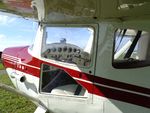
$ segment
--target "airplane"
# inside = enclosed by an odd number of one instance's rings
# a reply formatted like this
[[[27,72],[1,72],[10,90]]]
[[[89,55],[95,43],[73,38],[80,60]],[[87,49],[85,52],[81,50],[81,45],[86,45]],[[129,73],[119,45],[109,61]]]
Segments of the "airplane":
[[[18,92],[27,97],[37,105],[36,113],[43,113],[47,112],[58,113],[150,113],[150,77],[149,75],[150,69],[150,1],[148,0],[0,0],[0,6],[1,12],[13,14],[25,18],[31,18],[39,23],[36,37],[33,45],[27,46],[7,48],[2,52],[2,61],[5,67],[9,77]]]

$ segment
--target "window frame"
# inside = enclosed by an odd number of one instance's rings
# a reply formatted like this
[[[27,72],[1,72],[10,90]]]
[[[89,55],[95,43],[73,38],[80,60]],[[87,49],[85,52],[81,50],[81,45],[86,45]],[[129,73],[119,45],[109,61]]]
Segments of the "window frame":
[[[90,98],[89,92],[87,96],[82,95],[84,96],[80,95],[70,95],[58,94],[54,94],[50,92],[46,92],[42,91],[42,82],[43,76],[42,78],[43,74],[42,76],[43,70],[43,66],[44,64],[47,65],[52,66],[56,68],[61,69],[61,68],[45,63],[43,63],[41,65],[40,77],[39,84],[39,94],[42,94],[52,96],[66,97],[68,97],[81,98],[87,100],[89,98]],[[85,89],[85,94],[87,91],[87,89],[85,88],[81,85],[81,87]],[[76,83],[80,85],[76,80],[75,79]],[[63,68],[62,70],[64,71]],[[66,71],[65,72],[68,74]],[[70,76],[69,74],[68,76]],[[73,79],[73,78],[72,77],[72,79]]]
[[[95,50],[95,47],[93,45],[94,45],[98,42],[95,41],[97,40],[96,36],[97,32],[96,28],[98,27],[97,24],[44,24],[43,27],[44,30],[42,31],[46,31],[46,27],[75,27],[79,28],[77,27],[83,28],[81,27],[85,28],[83,27],[92,28],[94,33],[93,34],[93,43],[92,46],[91,59],[90,65],[88,66],[77,65],[72,63],[64,62],[58,60],[50,59],[45,58],[41,56],[41,57],[44,61],[48,61],[49,63],[49,61],[53,63],[54,61],[56,63],[57,61],[57,64],[70,66],[77,67],[84,69],[89,69],[93,67],[95,62],[94,58],[96,54],[94,54]],[[42,43],[41,43],[43,47],[43,38],[42,40]],[[42,48],[40,53],[41,55],[42,53]]]

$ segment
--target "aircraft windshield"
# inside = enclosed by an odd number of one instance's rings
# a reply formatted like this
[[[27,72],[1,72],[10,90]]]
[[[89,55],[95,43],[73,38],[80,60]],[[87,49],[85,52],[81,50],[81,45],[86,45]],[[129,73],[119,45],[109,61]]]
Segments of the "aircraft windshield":
[[[46,27],[45,33],[43,41],[42,56],[45,58],[71,63],[83,66],[89,66],[91,61],[91,55],[93,42],[94,34],[94,30],[90,27]]]

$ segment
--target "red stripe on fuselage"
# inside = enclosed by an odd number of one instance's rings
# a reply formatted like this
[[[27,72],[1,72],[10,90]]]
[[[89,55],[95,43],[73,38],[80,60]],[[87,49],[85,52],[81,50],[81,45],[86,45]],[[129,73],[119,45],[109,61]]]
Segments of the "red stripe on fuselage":
[[[33,57],[28,53],[27,48],[25,48],[21,50],[18,56],[14,56],[23,59],[22,62],[23,63],[28,64],[23,66],[26,66],[26,70],[23,70],[19,68],[16,66],[16,70],[22,71],[22,72],[33,75],[33,76],[40,77],[40,69],[33,68],[35,67],[40,68],[42,63],[44,63],[60,68],[64,70],[71,76],[75,78],[78,78],[77,82],[78,82],[84,87],[88,90],[89,93],[96,94],[96,95],[117,100],[134,104],[150,108],[150,89],[142,87],[129,84],[121,82],[108,79],[92,75],[91,75],[74,70],[64,67],[63,67],[43,61]],[[10,62],[4,62],[5,66],[7,67],[14,68],[14,65],[8,63]],[[9,54],[7,53],[6,53],[4,54]],[[33,67],[30,66],[35,66]]]

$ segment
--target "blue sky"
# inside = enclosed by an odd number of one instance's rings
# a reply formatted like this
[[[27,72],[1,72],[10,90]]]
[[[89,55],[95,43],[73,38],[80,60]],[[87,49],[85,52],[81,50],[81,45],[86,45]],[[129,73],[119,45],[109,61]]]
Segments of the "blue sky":
[[[73,28],[69,27],[48,27],[50,28],[46,28],[48,29],[46,30],[48,34],[47,42],[50,43],[60,42],[61,39],[64,38],[66,39],[67,43],[70,43],[78,46],[82,48],[84,48],[86,45],[88,41],[88,40],[92,34],[91,33],[85,26],[85,28],[83,27],[71,27]]]
[[[37,27],[37,23],[31,20],[28,20],[21,18],[16,17],[8,16],[1,14],[0,15],[0,51],[3,51],[5,48],[10,47],[16,46],[29,45],[33,43],[36,33]]]
[[[2,51],[6,48],[9,47],[13,47],[20,46],[29,45],[33,44],[33,42],[35,38],[36,33],[38,25],[38,23],[31,20],[27,20],[22,18],[17,18],[19,17],[5,15],[0,13],[0,51]],[[58,28],[52,28],[50,33],[51,39],[52,42],[59,41],[61,37],[62,38],[67,38],[67,42],[69,43],[69,42],[71,43],[82,47],[85,46],[85,42],[86,44],[90,35],[91,35],[89,31],[86,30],[88,29],[80,28],[76,28],[76,31],[75,28],[69,29],[69,28],[64,30],[64,27],[63,30]],[[53,36],[51,35],[52,33],[53,35]]]

